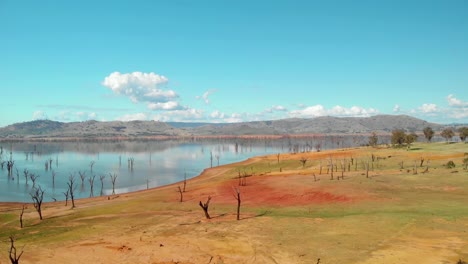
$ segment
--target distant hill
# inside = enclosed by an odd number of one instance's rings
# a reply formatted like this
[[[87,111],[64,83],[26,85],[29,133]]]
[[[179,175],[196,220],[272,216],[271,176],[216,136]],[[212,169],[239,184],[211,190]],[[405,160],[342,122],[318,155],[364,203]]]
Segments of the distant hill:
[[[339,133],[349,134],[379,132],[390,132],[395,129],[403,129],[412,132],[422,131],[425,127],[429,126],[436,130],[440,130],[443,126],[438,124],[432,123],[406,115],[379,115],[370,117],[332,117],[330,116],[307,119],[294,118],[271,121],[262,121],[238,123],[219,125],[208,124],[192,128],[192,133],[198,135],[235,135],[274,134],[284,134]]]
[[[443,125],[432,123],[406,115],[379,115],[370,117],[320,117],[308,119],[294,118],[270,121],[262,121],[235,123],[207,123],[171,122],[167,123],[154,121],[136,121],[124,122],[118,121],[106,122],[90,121],[65,123],[47,120],[40,120],[9,125],[0,129],[0,138],[90,138],[113,137],[129,137],[133,138],[163,136],[209,136],[232,135],[238,136],[243,135],[271,135],[294,134],[320,134],[329,133],[358,134],[375,132],[388,133],[395,129],[403,129],[409,132],[420,132],[428,125],[436,131],[442,130]]]

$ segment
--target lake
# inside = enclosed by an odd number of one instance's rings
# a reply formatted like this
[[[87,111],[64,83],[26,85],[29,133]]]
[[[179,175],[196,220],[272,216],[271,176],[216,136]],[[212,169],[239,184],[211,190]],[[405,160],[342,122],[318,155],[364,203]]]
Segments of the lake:
[[[204,169],[220,165],[237,162],[256,156],[280,153],[315,151],[319,148],[324,149],[358,146],[366,143],[368,139],[364,136],[317,136],[305,138],[283,137],[278,139],[256,138],[167,140],[149,141],[75,142],[0,142],[0,162],[2,166],[0,173],[0,201],[19,202],[31,202],[30,192],[35,184],[45,190],[44,201],[64,200],[70,175],[75,178],[75,198],[81,198],[112,194],[113,189],[110,175],[116,175],[115,188],[115,193],[118,194],[166,185],[192,178],[200,174]],[[7,164],[10,160],[14,161],[12,175],[8,175]],[[90,179],[94,179],[92,193]]]

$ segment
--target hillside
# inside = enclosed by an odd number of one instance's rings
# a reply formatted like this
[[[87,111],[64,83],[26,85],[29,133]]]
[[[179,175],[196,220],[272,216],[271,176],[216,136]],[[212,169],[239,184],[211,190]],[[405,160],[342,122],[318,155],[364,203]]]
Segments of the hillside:
[[[237,136],[246,135],[270,135],[293,134],[312,134],[335,133],[352,134],[377,132],[388,133],[395,129],[404,129],[408,131],[422,131],[425,127],[430,126],[436,131],[441,130],[444,126],[405,115],[379,115],[370,117],[320,117],[309,119],[294,118],[270,121],[262,121],[220,124],[206,123],[194,123],[172,122],[168,123],[152,121],[137,121],[123,122],[119,121],[105,122],[92,121],[64,123],[47,120],[40,120],[9,125],[0,129],[0,138],[92,138],[115,137],[131,137],[129,138],[168,136],[188,136],[192,135],[205,136],[233,135]]]

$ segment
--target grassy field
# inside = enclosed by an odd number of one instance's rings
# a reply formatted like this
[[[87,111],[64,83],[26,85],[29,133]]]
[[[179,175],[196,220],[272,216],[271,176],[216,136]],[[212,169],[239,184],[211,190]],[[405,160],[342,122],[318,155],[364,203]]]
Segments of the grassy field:
[[[463,168],[463,161],[468,155],[468,144],[420,143],[413,145],[411,149],[379,148],[360,148],[308,153],[286,154],[258,157],[239,163],[208,169],[200,176],[189,181],[181,203],[177,189],[182,183],[140,192],[79,200],[75,209],[65,207],[64,202],[46,203],[43,210],[44,220],[40,221],[32,204],[28,204],[24,214],[25,228],[19,228],[19,215],[23,204],[0,203],[0,263],[8,263],[9,236],[15,236],[17,249],[25,251],[19,263],[323,263],[456,263],[460,260],[468,261],[468,171]],[[208,196],[212,196],[209,211],[213,219],[206,219],[198,203],[206,200]],[[242,202],[240,220],[236,220],[235,187],[240,190]],[[448,169],[445,165],[450,159],[457,167]],[[333,180],[328,166],[330,162],[334,164]],[[307,160],[303,166],[300,159]]]

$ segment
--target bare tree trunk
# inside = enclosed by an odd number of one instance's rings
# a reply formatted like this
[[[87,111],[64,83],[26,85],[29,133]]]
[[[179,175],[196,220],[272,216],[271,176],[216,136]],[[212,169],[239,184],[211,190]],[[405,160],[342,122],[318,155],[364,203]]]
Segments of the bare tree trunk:
[[[235,197],[237,201],[237,220],[240,220],[240,213],[241,199],[240,192],[239,188],[235,188],[236,195],[235,196]]]
[[[19,260],[23,253],[23,250],[18,256],[17,254],[17,250],[14,244],[15,240],[13,236],[10,236],[10,245],[9,254],[9,258],[11,262],[11,264],[18,264],[19,262]]]
[[[211,196],[209,196],[206,203],[202,203],[200,200],[199,204],[202,209],[203,209],[205,216],[207,219],[211,219],[211,218],[208,212],[209,203],[211,199]]]
[[[186,182],[187,178],[187,175],[185,171],[184,176],[184,180],[183,184],[184,182],[183,188],[183,192],[186,192],[186,186],[187,180]]]
[[[117,177],[117,174],[114,173],[114,174],[109,173],[110,175],[112,186],[112,193],[114,196],[115,192],[115,185]]]
[[[178,191],[180,194],[180,201],[182,204],[183,200],[183,192],[181,188],[180,187],[179,185],[178,187]]]
[[[90,197],[94,197],[94,185],[95,175],[92,175],[94,176],[88,178],[88,181],[90,185]]]
[[[39,215],[41,221],[42,219],[43,221],[42,212],[42,205],[44,193],[45,191],[41,189],[40,185],[38,188],[33,189],[33,190],[30,194],[33,201],[33,204],[35,208]]]
[[[74,194],[75,186],[74,188],[75,179],[74,175],[70,175],[69,180],[67,183],[68,187],[68,192],[70,196],[72,203],[72,209],[75,208],[74,198]]]
[[[23,216],[25,208],[25,205],[22,206],[22,211],[21,211],[19,220],[20,222],[20,227],[23,228]]]

